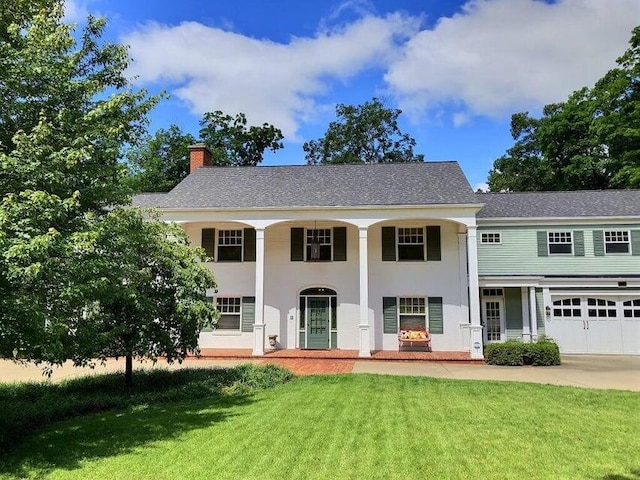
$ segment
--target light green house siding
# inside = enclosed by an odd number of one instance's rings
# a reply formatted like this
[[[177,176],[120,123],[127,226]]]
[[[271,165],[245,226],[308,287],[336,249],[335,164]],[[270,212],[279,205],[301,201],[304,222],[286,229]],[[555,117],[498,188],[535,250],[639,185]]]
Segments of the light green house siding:
[[[640,253],[617,255],[598,255],[594,249],[594,235],[598,244],[599,233],[605,230],[640,230],[640,225],[617,225],[551,226],[547,225],[525,226],[500,226],[496,227],[478,226],[478,267],[480,276],[502,275],[506,276],[515,275],[612,274],[620,275],[629,274],[637,274],[640,270]],[[566,231],[581,232],[574,234],[574,255],[541,255],[539,233],[548,231]],[[499,232],[501,236],[501,244],[481,244],[482,232]]]
[[[507,340],[516,339],[522,339],[522,329],[523,325],[522,316],[522,305],[521,288],[504,288],[505,302],[506,335]]]

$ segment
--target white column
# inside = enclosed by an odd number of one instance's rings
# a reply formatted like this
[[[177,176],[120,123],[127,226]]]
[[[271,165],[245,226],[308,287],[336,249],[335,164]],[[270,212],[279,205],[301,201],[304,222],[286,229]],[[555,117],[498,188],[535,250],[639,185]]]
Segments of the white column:
[[[521,302],[522,330],[522,334],[523,342],[527,343],[531,342],[530,315],[530,309],[528,308],[529,302],[528,290],[527,287],[521,287]]]
[[[535,287],[529,287],[529,312],[531,327],[531,340],[536,342],[537,338],[537,330],[538,332],[537,317],[536,294]]]
[[[256,228],[256,260],[255,283],[255,312],[254,337],[253,356],[260,356],[264,355],[265,334],[264,313],[264,258],[265,246],[264,242],[265,228]]]
[[[467,256],[466,233],[458,233],[458,244],[459,266],[460,290],[459,297],[460,295],[461,317],[460,323],[469,323],[469,304],[467,264]]]
[[[477,251],[477,232],[476,226],[467,226],[468,273],[469,293],[470,327],[470,346],[471,358],[483,358],[483,350],[482,327],[480,320],[480,308]]]
[[[360,342],[359,357],[371,357],[370,335],[369,314],[368,285],[368,227],[359,227],[359,299],[360,305],[359,324]]]

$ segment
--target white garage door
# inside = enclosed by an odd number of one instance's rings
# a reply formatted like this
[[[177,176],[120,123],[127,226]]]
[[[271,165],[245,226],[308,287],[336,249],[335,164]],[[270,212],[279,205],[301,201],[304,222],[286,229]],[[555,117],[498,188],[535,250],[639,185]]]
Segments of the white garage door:
[[[640,354],[640,298],[591,295],[589,296],[556,296],[552,297],[551,317],[545,326],[546,333],[557,341],[561,351],[565,353]]]

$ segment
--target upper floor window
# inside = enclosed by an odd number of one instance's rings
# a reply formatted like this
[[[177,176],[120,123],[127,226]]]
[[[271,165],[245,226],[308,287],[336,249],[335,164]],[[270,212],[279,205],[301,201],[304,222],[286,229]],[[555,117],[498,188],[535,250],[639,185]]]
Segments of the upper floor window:
[[[220,313],[216,329],[219,330],[240,330],[241,322],[241,297],[219,297],[216,299],[217,307]]]
[[[573,253],[573,249],[572,232],[548,232],[548,247],[550,255],[555,254],[566,254],[570,255]]]
[[[606,254],[623,254],[630,253],[630,237],[628,231],[605,231],[604,233],[605,249]]]
[[[332,237],[330,228],[324,229],[306,229],[306,257],[307,261],[332,261]]]
[[[241,230],[218,230],[217,257],[217,261],[235,261],[239,262],[242,261],[243,231]]]
[[[481,233],[481,244],[500,244],[501,242],[501,233],[497,232],[487,232],[485,233]]]
[[[424,260],[425,252],[425,237],[423,228],[404,228],[400,227],[398,230],[398,243],[397,241],[398,257],[399,260]]]

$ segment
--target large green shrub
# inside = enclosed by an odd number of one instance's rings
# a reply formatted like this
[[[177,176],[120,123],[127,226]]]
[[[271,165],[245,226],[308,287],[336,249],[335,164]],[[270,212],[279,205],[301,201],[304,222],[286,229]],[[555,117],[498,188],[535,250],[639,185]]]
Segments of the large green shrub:
[[[539,341],[535,343],[524,343],[512,340],[502,343],[496,343],[490,344],[485,347],[485,360],[487,364],[496,365],[518,366],[525,365],[543,366],[558,365],[561,363],[559,350],[556,343],[549,340]]]

